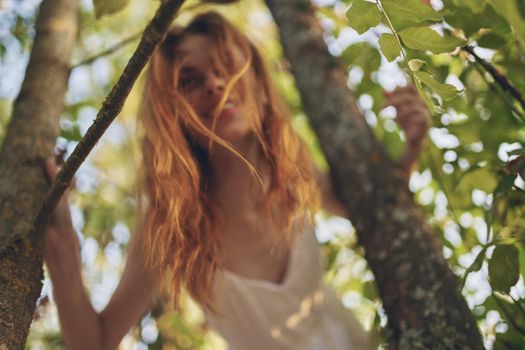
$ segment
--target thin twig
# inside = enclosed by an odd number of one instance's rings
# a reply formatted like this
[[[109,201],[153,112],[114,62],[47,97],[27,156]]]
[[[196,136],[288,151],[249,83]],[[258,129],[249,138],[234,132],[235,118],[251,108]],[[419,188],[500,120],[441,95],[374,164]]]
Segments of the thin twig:
[[[389,27],[393,34],[396,40],[400,50],[400,53],[402,57],[407,64],[407,68],[411,77],[416,84],[420,83],[418,78],[417,78],[412,70],[408,64],[408,59],[404,51],[400,37],[398,33],[395,29],[389,17],[389,16],[384,9],[380,0],[376,0],[376,4],[381,13],[384,15]]]
[[[493,82],[487,81],[489,89],[495,93],[499,96],[500,96],[505,105],[518,117],[521,122],[525,122],[525,117],[522,112],[518,110],[516,106],[512,103],[512,99],[506,94],[504,92],[504,88],[498,84],[498,85],[491,83]],[[475,68],[482,77],[484,77],[484,73],[480,67],[476,65],[475,64]]]
[[[138,39],[143,33],[136,33],[131,36],[112,46],[103,51],[99,52],[72,66],[71,65],[71,70],[84,65],[90,64],[98,58],[109,55],[125,46],[130,43]],[[186,6],[185,8],[180,10],[179,13],[186,11],[192,11],[202,6],[203,4],[202,2],[198,2],[198,3]]]
[[[509,293],[508,295],[513,301],[516,306],[522,315],[525,317],[525,311],[523,307],[521,306],[520,301],[521,300],[517,300]]]
[[[449,208],[449,212],[451,213],[456,224],[460,227],[459,221],[460,221],[453,204],[452,203],[450,194],[448,190],[445,185],[444,178],[442,171],[437,162],[434,156],[431,145],[428,152],[430,160],[435,169],[435,178],[441,188],[447,200],[447,204]]]
[[[509,92],[521,105],[525,111],[525,99],[520,92],[505,75],[500,72],[491,64],[482,58],[474,52],[474,47],[467,45],[461,48],[465,51],[474,57],[475,61],[483,67],[503,89]]]
[[[496,303],[506,318],[508,322],[515,330],[523,335],[525,335],[525,328],[522,327],[516,323],[514,319],[510,314],[501,300],[493,293],[492,295]]]
[[[125,46],[127,44],[134,41],[142,36],[142,32],[133,35],[114,45],[98,53],[93,55],[82,61],[70,67],[71,71],[72,70],[80,66],[85,65],[91,64],[94,61],[99,58],[110,54]]]
[[[108,48],[81,61],[75,65],[71,66],[71,70],[83,65],[87,65],[92,63],[94,61],[99,58],[110,54],[118,50],[128,44],[136,40],[141,37],[142,33],[143,32],[139,32]],[[195,10],[200,7],[205,3],[199,1],[198,3],[192,4],[180,9],[176,15],[180,14],[182,12],[187,11],[191,11]]]
[[[161,3],[154,17],[147,26],[137,47],[117,82],[107,96],[93,123],[84,136],[60,170],[50,190],[46,196],[36,216],[34,223],[37,232],[42,232],[42,228],[50,214],[69,185],[75,173],[87,156],[106,130],[122,109],[124,103],[140,73],[146,64],[158,43],[162,40],[177,12],[185,0],[169,0]]]

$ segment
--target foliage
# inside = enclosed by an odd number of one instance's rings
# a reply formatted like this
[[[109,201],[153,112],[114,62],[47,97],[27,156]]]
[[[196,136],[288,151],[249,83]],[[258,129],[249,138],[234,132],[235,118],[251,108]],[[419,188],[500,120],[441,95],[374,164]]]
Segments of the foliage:
[[[388,61],[395,61],[406,72],[435,115],[434,127],[431,131],[431,142],[420,166],[420,172],[412,178],[411,187],[437,230],[441,232],[446,254],[454,270],[466,285],[462,292],[466,295],[478,295],[475,303],[469,298],[470,305],[481,323],[489,347],[523,348],[525,316],[522,305],[525,299],[523,279],[525,269],[523,252],[525,237],[522,215],[525,195],[523,178],[524,138],[524,106],[512,97],[508,87],[496,81],[461,47],[469,45],[482,55],[523,94],[525,90],[523,31],[525,21],[522,2],[513,0],[495,1],[443,0],[442,9],[437,11],[420,0],[385,0],[363,1],[350,1],[346,14],[348,22],[334,21],[340,26],[349,25],[359,33],[364,32],[362,23],[353,21],[359,3],[366,2],[368,11],[373,11],[382,16],[381,23],[369,23],[368,28],[378,36],[379,49]],[[370,79],[373,85],[378,80],[369,73],[354,87],[360,95],[370,94]],[[480,295],[480,282],[486,285],[488,281],[493,294]],[[422,173],[427,178],[423,187],[415,181]],[[489,315],[497,319],[496,324],[488,324]],[[356,69],[355,60],[349,59],[350,69]],[[474,278],[482,280],[474,286]],[[505,301],[493,302],[503,297]]]
[[[420,0],[390,0],[371,2],[364,0],[352,1],[350,8],[347,11],[347,17],[350,24],[357,32],[361,34],[371,28],[383,23],[390,29],[391,33],[382,33],[379,40],[380,49],[388,60],[393,61],[400,55],[405,59],[401,62],[410,75],[415,85],[431,111],[435,111],[438,106],[431,98],[432,91],[446,100],[450,100],[460,92],[453,85],[440,83],[428,72],[422,70],[426,68],[425,62],[417,59],[408,60],[405,47],[413,50],[430,51],[435,54],[450,52],[465,44],[465,40],[455,36],[443,36],[425,24],[443,22],[445,11],[439,12],[435,11],[429,6],[424,5]],[[371,21],[363,22],[362,18],[375,18]],[[428,87],[431,91],[424,89]]]
[[[93,3],[95,11],[95,17],[98,18],[106,14],[112,14],[121,11],[127,4],[129,0],[114,0],[110,1],[98,0],[93,0]]]
[[[489,349],[521,349],[525,347],[525,264],[524,177],[525,112],[520,104],[461,47],[469,44],[520,91],[525,93],[525,8],[521,0],[451,0],[433,1],[434,9],[419,0],[332,1],[319,1],[317,12],[324,25],[329,50],[348,66],[348,82],[364,112],[367,121],[393,157],[399,156],[403,147],[403,136],[392,120],[395,111],[384,109],[382,91],[411,79],[434,114],[433,128],[418,169],[411,177],[410,188],[444,245],[443,253],[462,284],[462,291],[479,323]],[[121,114],[79,172],[75,191],[70,196],[75,227],[81,239],[86,285],[92,291],[93,304],[100,309],[107,302],[121,271],[130,234],[133,229],[136,204],[133,192],[136,148],[134,130],[140,89],[136,86]],[[351,225],[345,220],[321,215],[318,231],[327,261],[326,278],[338,291],[346,305],[353,307],[358,317],[379,340],[386,321],[376,289]],[[57,146],[69,152],[87,129],[107,92],[117,78],[130,55],[133,45],[127,45],[115,52],[73,69]],[[83,2],[81,33],[72,65],[127,38],[145,26],[158,1],[107,1]],[[267,12],[258,1],[244,0],[233,5],[219,7],[260,46],[273,71],[274,81],[294,113],[294,125],[310,147],[316,160],[323,162],[322,154],[300,108],[300,102]],[[123,341],[126,348],[138,344],[144,348],[221,348],[219,337],[207,331],[201,310],[189,300],[180,314],[165,308],[147,315]],[[0,11],[0,75],[7,78],[0,80],[0,140],[4,136],[15,88],[19,81],[7,73],[15,71],[22,76],[31,41],[35,4],[31,6],[15,2]],[[62,348],[53,304],[45,302],[52,293],[47,280],[28,347]],[[177,20],[183,24],[195,10],[206,9],[213,5],[190,1]]]

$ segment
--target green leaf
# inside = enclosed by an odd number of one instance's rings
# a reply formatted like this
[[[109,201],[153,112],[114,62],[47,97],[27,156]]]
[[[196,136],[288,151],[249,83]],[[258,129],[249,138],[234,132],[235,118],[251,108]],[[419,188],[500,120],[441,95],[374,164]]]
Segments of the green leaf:
[[[344,63],[353,66],[359,66],[364,70],[365,75],[369,75],[373,72],[378,70],[381,64],[381,55],[376,47],[367,42],[359,42],[349,46],[345,49],[341,55],[341,59],[342,59]]]
[[[95,11],[95,16],[97,19],[106,14],[112,14],[117,12],[121,10],[128,4],[128,0],[93,0],[93,3]]]
[[[419,23],[427,21],[438,21],[442,19],[442,14],[435,11],[429,6],[423,4],[421,0],[382,0],[381,4],[388,16],[398,19],[415,23]]]
[[[519,278],[519,254],[517,248],[513,245],[497,245],[489,262],[489,278],[491,286],[495,290],[509,293],[511,287],[517,283]]]
[[[61,129],[60,136],[64,138],[69,141],[75,141],[77,142],[81,140],[83,136],[82,135],[78,126],[79,125],[74,125],[72,128],[68,129]]]
[[[408,61],[408,67],[413,71],[419,71],[423,68],[427,66],[427,64],[425,61],[418,59],[412,59]]]
[[[505,175],[499,182],[495,190],[494,189],[494,194],[495,196],[499,194],[505,194],[509,193],[512,189],[515,181],[516,175]]]
[[[464,188],[469,193],[473,187],[474,188],[484,191],[486,193],[491,193],[494,191],[498,184],[493,173],[489,169],[483,168],[477,168],[473,167],[474,170],[468,170],[461,179],[458,185]]]
[[[450,25],[456,28],[460,28],[464,32],[466,37],[470,37],[478,33],[480,29],[495,29],[495,27],[501,28],[507,24],[490,6],[486,6],[484,12],[477,14],[475,13],[468,8],[462,8],[449,14],[445,17],[445,21]]]
[[[506,39],[500,35],[498,34],[492,33],[488,33],[480,38],[478,41],[478,45],[482,47],[494,49],[498,49],[504,45],[506,44]]]
[[[442,112],[439,106],[434,103],[425,89],[424,90],[421,84],[421,81],[417,80],[414,83],[419,94],[425,103],[431,114],[441,113]]]
[[[479,13],[483,11],[486,5],[486,0],[453,0],[454,5],[458,6],[459,7],[465,7],[469,8],[475,13]]]
[[[518,2],[523,0],[488,0],[496,12],[506,19],[507,21],[514,29],[519,38],[523,41],[525,41],[525,20],[522,16]]]
[[[516,155],[518,156],[520,155],[525,156],[525,150],[524,148],[520,148],[510,151],[506,152],[508,156]]]
[[[377,287],[374,281],[366,281],[363,286],[363,296],[370,300],[377,300],[379,297],[377,290]]]
[[[480,141],[479,129],[478,131],[479,126],[475,122],[471,121],[471,122],[456,124],[452,124],[447,126],[448,131],[456,136],[465,144],[469,144]]]
[[[517,1],[517,4],[519,12],[522,18],[525,18],[525,2],[521,1]]]
[[[441,83],[434,79],[432,75],[426,72],[420,71],[414,71],[414,75],[419,79],[426,85],[443,98],[444,100],[449,101],[456,97],[461,91],[456,89],[453,85]]]
[[[382,16],[375,3],[360,0],[353,3],[351,7],[347,10],[346,15],[349,22],[350,26],[354,29],[360,34],[362,34],[371,28],[381,24]]]
[[[388,61],[392,61],[398,57],[401,53],[401,49],[395,35],[387,33],[383,33],[380,37],[379,42],[380,48],[382,52]]]
[[[497,244],[500,245],[513,245],[521,241],[521,239],[517,237],[506,237],[504,238],[500,238],[497,240]],[[512,231],[511,232],[515,230],[515,226],[510,228],[507,227],[503,229],[509,228],[508,229]]]
[[[449,52],[454,51],[457,47],[466,45],[466,40],[456,37],[443,37],[435,31],[427,27],[411,27],[398,32],[404,44],[411,49],[420,50],[427,50],[436,54],[440,53]]]
[[[461,280],[460,290],[462,290],[464,286],[467,277],[469,273],[479,271],[481,268],[483,264],[485,258],[486,248],[483,248],[478,254],[475,259],[473,263],[466,269]]]
[[[2,61],[5,57],[5,53],[6,55],[7,50],[4,44],[0,42],[0,61]]]

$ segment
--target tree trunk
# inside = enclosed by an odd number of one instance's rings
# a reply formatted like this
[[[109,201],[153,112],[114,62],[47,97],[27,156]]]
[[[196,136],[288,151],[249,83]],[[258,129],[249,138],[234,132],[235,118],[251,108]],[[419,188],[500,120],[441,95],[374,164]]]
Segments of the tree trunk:
[[[346,84],[345,70],[337,60],[330,55],[323,40],[323,31],[314,13],[310,0],[265,0],[278,26],[285,54],[290,62],[305,110],[316,133],[331,169],[332,180],[342,200],[350,213],[360,241],[365,250],[365,256],[374,275],[388,320],[388,341],[391,349],[482,349],[483,344],[476,322],[460,292],[457,281],[442,255],[442,248],[435,233],[430,229],[421,210],[413,201],[404,181],[400,167],[387,156],[382,146],[374,137]]]
[[[0,242],[12,242],[7,246],[2,246],[0,258],[0,349],[23,349],[32,319],[32,315],[42,286],[42,236],[33,231],[33,220],[45,194],[50,189],[43,168],[44,159],[53,155],[55,141],[59,133],[59,119],[63,109],[63,102],[69,76],[69,59],[76,37],[78,26],[78,0],[44,0],[41,6],[36,22],[36,33],[30,59],[20,93],[14,103],[12,116],[0,154]]]
[[[41,290],[43,238],[39,231],[71,180],[74,174],[91,150],[120,111],[133,85],[157,45],[161,41],[184,0],[168,0],[161,3],[155,15],[146,28],[138,46],[115,85],[108,95],[94,122],[63,166],[50,191],[43,167],[45,159],[53,155],[53,150],[59,131],[59,121],[63,108],[63,100],[70,71],[69,58],[75,40],[78,27],[78,0],[44,0],[37,18],[34,44],[21,91],[14,104],[13,113],[0,154],[0,259],[0,350],[11,349],[23,349],[37,299]]]

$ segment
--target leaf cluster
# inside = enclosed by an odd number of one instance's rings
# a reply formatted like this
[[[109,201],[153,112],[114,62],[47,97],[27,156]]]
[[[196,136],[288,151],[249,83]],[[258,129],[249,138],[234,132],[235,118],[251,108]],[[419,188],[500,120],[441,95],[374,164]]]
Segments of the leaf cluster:
[[[525,229],[523,221],[525,198],[524,170],[525,116],[523,105],[509,87],[514,87],[519,96],[525,94],[525,56],[523,30],[525,23],[524,2],[517,0],[444,0],[442,9],[436,10],[423,0],[404,1],[392,0],[346,1],[346,24],[365,37],[362,42],[348,46],[340,56],[349,66],[350,78],[357,71],[362,75],[351,85],[357,95],[372,98],[371,111],[364,110],[368,121],[389,150],[399,149],[402,135],[385,120],[378,119],[382,112],[381,82],[386,61],[396,62],[415,85],[434,113],[434,121],[429,143],[411,183],[415,198],[423,207],[436,231],[440,232],[445,256],[458,276],[462,290],[477,317],[490,349],[522,349],[525,345],[525,322],[523,284],[525,273]],[[510,83],[504,85],[464,48],[467,44],[492,68]],[[379,51],[386,60],[371,65],[360,60],[376,56]],[[345,23],[335,22],[334,36],[344,32]],[[485,318],[495,316],[498,321],[489,325]]]

